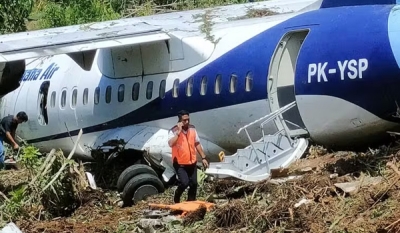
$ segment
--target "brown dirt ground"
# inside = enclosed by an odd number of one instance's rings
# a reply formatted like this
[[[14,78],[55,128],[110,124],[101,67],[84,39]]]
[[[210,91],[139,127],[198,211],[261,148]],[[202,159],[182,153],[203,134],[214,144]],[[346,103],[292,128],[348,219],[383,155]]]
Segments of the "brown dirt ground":
[[[396,167],[400,167],[399,148],[382,147],[379,151],[370,150],[364,153],[344,152],[329,153],[325,150],[312,147],[308,156],[287,169],[286,174],[295,174],[302,170],[302,178],[279,184],[268,182],[262,182],[249,184],[244,182],[220,180],[210,184],[204,184],[202,192],[218,194],[228,200],[219,202],[211,212],[204,214],[204,210],[199,210],[197,215],[192,215],[183,221],[188,228],[196,228],[195,232],[201,231],[208,232],[360,232],[400,232],[400,172],[396,173],[396,169],[387,166],[387,162],[392,162]],[[129,208],[121,208],[116,205],[118,199],[114,193],[97,191],[87,196],[89,201],[77,209],[72,216],[47,220],[20,220],[15,223],[25,232],[129,232],[136,229],[137,220],[141,218],[143,211],[148,208],[147,202],[170,204],[172,199],[170,190],[165,194],[153,197],[149,200]],[[377,185],[362,187],[355,193],[347,194],[333,185],[336,183],[353,181],[367,176],[383,176],[383,181]],[[0,174],[0,190],[8,190],[16,184],[10,184],[10,176],[16,182],[18,176],[24,176],[23,171],[7,171]],[[311,202],[297,207],[294,206],[302,199],[306,199]],[[333,172],[338,176],[332,177]]]

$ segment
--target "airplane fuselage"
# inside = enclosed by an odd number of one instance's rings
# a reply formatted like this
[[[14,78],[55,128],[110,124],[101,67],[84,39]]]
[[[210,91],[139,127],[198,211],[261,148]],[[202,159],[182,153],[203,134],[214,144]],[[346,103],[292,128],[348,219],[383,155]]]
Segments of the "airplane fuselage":
[[[399,7],[394,5],[368,5],[329,8],[221,23],[213,26],[212,34],[219,41],[211,41],[196,33],[176,34],[170,43],[153,43],[124,47],[115,50],[99,49],[94,54],[93,66],[85,70],[68,55],[58,55],[29,61],[20,88],[2,98],[1,115],[15,114],[19,111],[26,111],[29,117],[28,123],[19,126],[17,134],[28,141],[44,149],[60,148],[67,151],[71,150],[80,128],[84,133],[77,154],[90,156],[90,151],[84,146],[95,147],[111,139],[124,139],[133,148],[162,147],[157,154],[170,150],[164,133],[178,121],[176,115],[179,110],[186,109],[191,113],[191,123],[195,125],[207,153],[215,155],[221,150],[232,152],[249,144],[245,134],[236,134],[239,128],[268,114],[295,100],[298,107],[283,115],[285,119],[299,125],[315,141],[324,145],[353,145],[384,134],[388,130],[397,129],[399,120],[396,116],[400,95],[396,88],[400,85],[400,20]],[[39,91],[44,82],[49,82],[47,101],[47,123],[41,108]],[[262,136],[257,124],[248,129],[252,138],[257,139]],[[266,126],[266,132],[273,133],[280,127],[272,123]],[[294,133],[298,130],[290,126]]]

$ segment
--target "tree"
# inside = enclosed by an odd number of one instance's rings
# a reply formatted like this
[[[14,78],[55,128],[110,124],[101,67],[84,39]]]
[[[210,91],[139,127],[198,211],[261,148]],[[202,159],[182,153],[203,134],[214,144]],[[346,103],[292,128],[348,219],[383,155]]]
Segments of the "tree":
[[[111,3],[103,0],[66,0],[62,1],[52,0],[47,0],[46,3],[36,9],[39,20],[39,24],[40,28],[49,28],[65,26],[86,23],[110,20],[116,19],[120,18],[120,14],[114,11],[112,7]]]
[[[26,31],[26,21],[33,7],[34,1],[32,0],[1,0],[0,5],[0,34],[5,34],[9,33]]]

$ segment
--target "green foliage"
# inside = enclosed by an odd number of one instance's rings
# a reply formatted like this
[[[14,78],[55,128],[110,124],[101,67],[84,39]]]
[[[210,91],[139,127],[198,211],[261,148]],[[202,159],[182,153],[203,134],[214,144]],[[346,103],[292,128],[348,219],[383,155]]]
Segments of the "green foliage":
[[[219,6],[243,3],[247,3],[247,0],[186,0],[182,0],[178,1],[174,0],[124,0],[120,7],[113,5],[114,9],[118,11],[124,17],[132,17],[145,16],[154,14],[171,12],[176,11],[181,11]]]
[[[178,1],[174,0],[0,0],[0,34],[48,28],[60,27],[64,26],[104,21],[118,19],[124,17],[136,17],[168,12],[179,11],[242,3],[249,2],[246,0],[182,0]],[[30,20],[27,22],[28,16]]]
[[[40,166],[41,162],[40,156],[42,155],[36,147],[32,146],[26,146],[22,148],[22,150],[21,163],[29,170],[31,174],[34,174],[39,166]]]
[[[8,193],[10,197],[9,199],[6,199],[0,207],[2,209],[2,213],[0,221],[6,222],[14,220],[27,215],[26,207],[25,205],[29,197],[27,194],[27,187],[28,186],[24,185]],[[31,177],[33,177],[37,171],[42,162],[40,158],[41,154],[37,148],[32,146],[26,146],[21,148],[22,152],[21,158],[20,162],[26,167],[29,172]]]
[[[25,190],[26,192],[26,186],[23,186],[11,192],[8,194],[12,197],[10,199],[6,200],[5,204],[2,206],[2,216],[1,220],[5,223],[14,219],[18,218],[27,214],[25,210],[24,209],[24,203],[26,199]]]
[[[43,3],[37,7],[35,12],[39,19],[39,26],[42,28],[49,28],[65,26],[79,24],[117,19],[121,16],[114,11],[110,2],[102,0],[66,0],[62,1],[52,0],[47,0],[47,2]]]
[[[30,173],[24,175],[29,177],[19,185],[17,189],[7,187],[0,191],[0,230],[2,224],[12,221],[36,218],[31,214],[40,212],[40,216],[45,219],[52,218],[56,216],[66,216],[70,214],[86,200],[86,196],[83,194],[88,186],[83,167],[78,164],[73,160],[67,160],[61,150],[54,150],[45,157],[40,153],[38,148],[27,144],[22,150],[21,156],[19,161]],[[8,174],[12,176],[12,170]]]
[[[25,21],[28,17],[32,9],[33,5],[33,0],[0,0],[0,34],[4,34],[16,32],[21,32],[26,30],[26,25]]]

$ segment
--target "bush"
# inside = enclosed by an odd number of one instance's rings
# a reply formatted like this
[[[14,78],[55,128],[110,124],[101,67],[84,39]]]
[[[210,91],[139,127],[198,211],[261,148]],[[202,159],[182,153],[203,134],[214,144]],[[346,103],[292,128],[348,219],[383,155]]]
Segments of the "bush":
[[[32,9],[34,2],[33,0],[0,0],[0,34],[5,34],[9,33],[26,31],[26,21]]]

